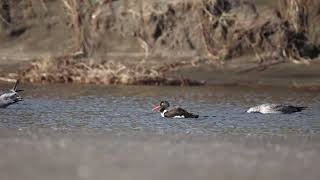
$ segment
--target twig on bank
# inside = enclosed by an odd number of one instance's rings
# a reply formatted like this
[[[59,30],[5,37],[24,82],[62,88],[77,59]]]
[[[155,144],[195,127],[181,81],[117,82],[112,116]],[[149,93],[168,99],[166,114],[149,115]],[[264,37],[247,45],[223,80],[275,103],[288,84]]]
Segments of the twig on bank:
[[[0,13],[0,18],[5,24],[10,25],[10,24]]]
[[[270,60],[265,62],[266,63],[259,64],[249,68],[243,69],[245,70],[238,71],[238,73],[246,73],[254,71],[263,71],[272,66],[284,63],[286,62],[284,58],[279,58],[281,59],[273,60],[274,61]]]

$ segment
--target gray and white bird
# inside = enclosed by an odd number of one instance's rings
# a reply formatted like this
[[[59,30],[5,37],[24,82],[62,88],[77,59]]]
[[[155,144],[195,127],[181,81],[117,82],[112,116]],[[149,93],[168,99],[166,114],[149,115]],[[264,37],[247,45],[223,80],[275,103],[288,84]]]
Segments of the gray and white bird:
[[[296,106],[289,105],[283,104],[263,104],[256,106],[252,107],[247,110],[247,113],[255,113],[270,114],[274,113],[283,114],[288,114],[292,113],[299,112],[307,108],[308,107]]]
[[[18,102],[23,100],[23,98],[18,95],[18,92],[24,91],[20,89],[18,89],[19,81],[18,79],[12,89],[8,92],[4,93],[0,95],[0,108],[4,108],[8,107],[8,106],[13,104],[18,103]]]

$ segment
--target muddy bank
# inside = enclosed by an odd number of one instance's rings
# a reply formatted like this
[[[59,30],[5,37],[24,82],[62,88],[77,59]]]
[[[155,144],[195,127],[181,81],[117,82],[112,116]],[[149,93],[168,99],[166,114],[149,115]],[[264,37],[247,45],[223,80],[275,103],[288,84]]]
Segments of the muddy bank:
[[[257,75],[260,71],[279,64],[289,63],[302,64],[314,64],[320,52],[319,26],[315,25],[319,17],[316,1],[309,1],[314,4],[308,4],[301,1],[295,5],[290,4],[290,0],[286,0],[279,4],[270,2],[271,5],[259,1],[259,4],[247,1],[214,0],[210,1],[182,1],[178,0],[165,2],[157,0],[149,1],[107,1],[103,0],[90,3],[75,3],[69,0],[61,1],[56,0],[35,2],[29,1],[14,0],[9,2],[1,2],[0,14],[2,18],[0,36],[0,54],[2,67],[10,68],[14,71],[1,69],[2,76],[6,76],[12,72],[18,72],[18,77],[31,82],[92,82],[108,84],[139,84],[153,81],[157,82],[152,84],[184,84],[182,83],[162,83],[164,75],[175,74],[173,81],[178,82],[186,76],[190,79],[201,81],[223,76],[219,81],[224,82],[230,74],[244,79],[238,78],[239,83],[245,82],[250,75],[243,76],[232,72],[252,72]],[[72,72],[76,67],[78,63],[72,63],[75,67],[68,65],[69,70],[57,68],[60,63],[55,61],[67,56],[80,56],[86,66],[92,65],[92,60],[97,66],[104,66],[101,62],[117,63],[120,69],[114,71],[120,71],[123,65],[130,72],[140,71],[139,67],[153,71],[155,67],[183,64],[164,72],[159,76],[147,74],[143,75],[148,81],[141,81],[140,73],[131,73],[128,80],[122,80],[123,76],[118,74],[114,81],[114,75],[104,72],[90,80],[73,80],[87,76],[85,71],[74,73],[66,73],[62,71]],[[23,67],[17,71],[16,64],[21,65],[22,60],[28,64],[30,60],[36,60],[39,66],[53,65],[53,67],[40,70],[31,64]],[[273,76],[284,76],[287,72],[296,70],[289,65],[289,69],[282,72],[277,71]],[[189,70],[196,73],[198,77],[190,77]],[[299,67],[308,73],[308,66],[303,65]],[[42,76],[51,73],[50,78]],[[49,58],[54,62],[46,62]],[[30,72],[30,66],[35,68]],[[94,71],[101,71],[98,67]],[[53,68],[61,71],[52,71]],[[251,81],[256,82],[254,77]]]

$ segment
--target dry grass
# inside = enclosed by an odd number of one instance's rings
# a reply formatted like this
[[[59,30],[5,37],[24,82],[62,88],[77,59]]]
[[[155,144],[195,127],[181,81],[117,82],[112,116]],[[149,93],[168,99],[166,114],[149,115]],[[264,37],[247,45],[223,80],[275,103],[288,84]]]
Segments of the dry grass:
[[[263,17],[252,2],[245,1],[237,3],[227,0],[177,1],[173,2],[164,9],[157,9],[146,2],[138,0],[134,11],[130,5],[125,12],[131,15],[132,20],[138,24],[138,28],[131,32],[145,52],[145,60],[154,51],[159,41],[168,41],[167,46],[172,46],[171,42],[185,42],[181,36],[182,32],[174,32],[179,27],[179,23],[190,22],[189,17],[179,22],[178,11],[183,11],[182,15],[190,11],[196,15],[202,34],[197,35],[203,39],[203,44],[207,51],[210,58],[222,62],[242,55],[249,52],[253,53],[257,59],[257,66],[246,68],[243,72],[254,70],[263,70],[271,66],[290,61],[294,63],[309,63],[308,59],[313,58],[319,49],[313,43],[317,42],[318,35],[315,33],[316,29],[311,21],[320,15],[317,11],[317,0],[287,0],[279,1],[279,9],[276,13],[278,17]],[[31,75],[28,81],[68,82],[114,84],[164,84],[168,83],[162,72],[154,68],[147,70],[140,65],[129,67],[123,64],[109,61],[104,64],[87,63],[74,61],[70,58],[58,58],[44,61],[33,65],[27,74]],[[116,15],[112,0],[86,1],[82,2],[75,0],[61,0],[64,4],[70,17],[71,23],[75,33],[77,51],[86,53],[93,46],[88,48],[84,36],[95,36],[101,39],[101,35],[94,28],[84,33],[86,26],[100,27],[108,24],[95,24],[104,21],[108,22],[108,18],[114,18],[112,22],[117,23]],[[151,22],[158,29],[160,36],[155,38],[156,31],[150,27]],[[57,75],[47,74],[47,72],[58,72]],[[43,73],[40,77],[34,73]],[[124,33],[122,37],[128,37]],[[110,12],[107,17],[106,11]]]
[[[9,3],[6,1],[4,1],[0,3],[1,8],[0,9],[0,34],[1,32],[1,31],[5,31],[8,26],[10,26],[11,22],[10,15]]]
[[[268,14],[263,14],[257,11],[255,4],[250,1],[210,0],[176,0],[169,3],[158,4],[151,1],[137,0],[133,1],[91,0],[60,0],[64,5],[71,25],[74,30],[74,43],[76,55],[82,58],[84,54],[88,59],[76,59],[75,56],[53,57],[45,58],[32,64],[20,75],[23,80],[34,82],[57,82],[66,83],[70,82],[81,83],[112,84],[159,84],[179,85],[188,84],[195,85],[203,83],[187,80],[183,78],[169,79],[163,75],[173,66],[181,66],[185,64],[164,65],[147,69],[144,64],[130,65],[109,61],[103,62],[91,61],[91,53],[100,48],[105,52],[113,48],[118,50],[122,47],[116,47],[119,39],[125,43],[137,40],[136,44],[141,46],[144,50],[144,58],[146,59],[160,51],[171,51],[174,57],[181,48],[184,52],[197,51],[202,55],[203,49],[207,51],[209,59],[223,62],[250,53],[254,54],[257,60],[257,66],[249,67],[242,72],[254,70],[263,70],[271,66],[285,62],[302,63],[307,63],[313,58],[318,56],[320,52],[320,29],[318,24],[320,13],[320,0],[287,0],[279,1],[279,10]]]
[[[270,66],[276,65],[285,62],[291,62],[299,64],[308,64],[310,59],[317,57],[320,53],[320,48],[318,40],[320,33],[319,29],[316,29],[314,19],[319,19],[319,2],[316,0],[287,0],[279,1],[279,9],[276,13],[277,17],[265,17],[258,13],[254,4],[247,2],[236,7],[229,0],[214,0],[210,1],[204,1],[202,7],[199,11],[201,22],[204,41],[206,47],[210,55],[216,59],[227,60],[242,55],[250,50],[257,57],[258,66],[250,67],[243,72],[254,70],[263,70]],[[240,18],[242,14],[248,13],[250,11],[250,18],[244,20]]]
[[[78,0],[61,0],[63,3],[65,7],[67,13],[70,18],[71,25],[74,30],[75,43],[74,43],[76,47],[75,48],[75,52],[77,51],[81,51],[82,47],[81,38],[81,19],[79,5],[77,1]]]
[[[281,0],[283,1],[279,1],[279,11],[281,15],[281,18],[289,22],[293,29],[296,33],[303,32],[307,32],[308,30],[309,25],[308,19],[309,21],[309,10],[311,6],[313,0]]]
[[[294,47],[302,40],[306,44],[317,41],[301,38],[306,37],[313,36],[312,39],[318,39],[317,34],[309,35],[311,31],[317,29],[310,27],[311,14],[315,14],[317,10],[311,7],[316,6],[317,0],[289,0],[279,1],[278,19],[269,17],[275,14],[262,15],[257,10],[255,4],[249,1],[211,0],[177,0],[167,4],[167,6],[154,4],[140,0],[136,0],[134,4],[122,2],[121,7],[114,6],[112,0],[107,0],[95,1],[94,4],[98,4],[89,11],[79,14],[79,10],[86,7],[79,7],[76,0],[63,0],[71,13],[72,21],[75,27],[80,26],[77,20],[81,19],[79,15],[86,16],[88,13],[91,19],[87,19],[89,31],[86,33],[88,37],[96,37],[90,41],[101,41],[102,36],[107,36],[108,33],[114,33],[115,29],[124,38],[136,38],[138,43],[145,50],[145,59],[152,55],[156,49],[163,48],[163,50],[178,48],[190,42],[190,35],[196,27],[200,27],[199,34],[193,34],[193,41],[197,41],[197,39],[203,39],[203,45],[212,59],[223,61],[248,53],[253,52],[259,60],[259,63],[265,61],[260,54],[269,53],[273,57],[275,52],[287,59],[294,59],[294,62],[301,61],[306,54],[300,52],[301,46]],[[192,48],[201,48],[195,46],[194,42],[191,43]],[[76,30],[75,36],[79,35],[80,30]],[[105,30],[100,27],[108,27]],[[127,22],[127,24],[122,25],[123,22]],[[185,24],[180,28],[180,24]],[[76,43],[81,44],[80,40]],[[279,48],[280,43],[282,47]],[[96,47],[89,47],[93,49]]]
[[[170,78],[165,76],[165,73],[178,66],[184,66],[184,63],[179,63],[148,68],[143,64],[133,65],[126,65],[121,63],[110,61],[106,61],[96,64],[94,60],[82,59],[76,59],[70,56],[64,56],[62,57],[48,57],[42,60],[34,62],[19,75],[18,78],[24,81],[39,83],[47,82],[52,83],[74,83],[97,84],[102,84],[109,85],[113,84],[136,85],[203,85],[205,82],[194,81],[184,78]]]
[[[278,17],[283,21],[282,26],[285,34],[284,43],[282,43],[282,48],[283,56],[295,63],[301,63],[305,62],[308,63],[307,60],[315,58],[319,55],[320,51],[320,47],[316,39],[320,35],[320,31],[316,30],[314,25],[315,19],[319,19],[320,15],[317,11],[320,4],[318,0],[286,0],[282,1],[279,1],[279,10],[277,11]]]
[[[61,0],[64,5],[66,10],[66,14],[70,17],[70,21],[72,28],[74,31],[74,36],[75,40],[74,45],[75,47],[73,48],[75,53],[80,53],[85,56],[87,56],[88,51],[87,49],[87,45],[85,40],[84,27],[84,23],[86,15],[90,12],[90,7],[91,9],[96,2],[97,1],[87,0],[89,1],[69,0]]]

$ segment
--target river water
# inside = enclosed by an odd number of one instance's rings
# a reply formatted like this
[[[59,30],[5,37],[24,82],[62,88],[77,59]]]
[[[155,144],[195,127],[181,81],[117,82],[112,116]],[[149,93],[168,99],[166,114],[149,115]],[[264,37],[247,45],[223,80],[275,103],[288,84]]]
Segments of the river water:
[[[276,179],[320,179],[319,164],[320,166],[320,94],[316,92],[283,88],[211,87],[168,87],[134,86],[52,85],[37,85],[21,84],[26,91],[20,94],[25,98],[23,102],[0,110],[0,153],[2,157],[0,163],[0,173],[4,179],[103,179],[107,177],[111,179]],[[265,115],[244,113],[250,107],[264,102],[275,103],[286,103],[309,107],[304,111],[292,114],[281,114]],[[180,106],[201,116],[197,119],[166,119],[161,117],[159,113],[151,111],[153,104],[157,104],[162,100],[167,100],[174,106]],[[11,88],[9,84],[2,84],[1,89]]]

